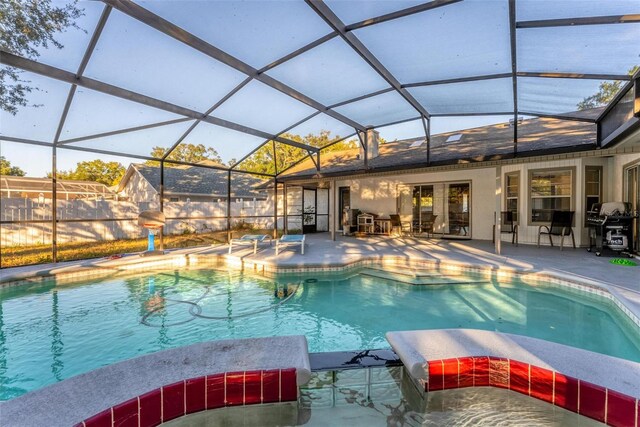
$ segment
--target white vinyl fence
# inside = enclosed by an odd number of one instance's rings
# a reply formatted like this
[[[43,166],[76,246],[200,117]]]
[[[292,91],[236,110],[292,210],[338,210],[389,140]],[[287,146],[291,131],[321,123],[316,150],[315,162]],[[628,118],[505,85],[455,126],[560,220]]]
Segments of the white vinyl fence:
[[[98,241],[146,237],[147,231],[138,226],[137,221],[138,214],[143,210],[159,210],[159,202],[146,202],[136,203],[125,201],[103,200],[59,200],[57,204],[58,234],[58,243],[81,241]],[[0,244],[4,246],[48,244],[52,241],[52,212],[50,199],[40,204],[38,199],[18,198],[2,198],[0,202],[0,218],[3,222],[0,235]],[[227,205],[225,200],[215,201],[165,202],[164,207],[167,223],[164,230],[165,234],[199,233],[226,230],[227,226],[226,212]],[[273,228],[273,197],[263,200],[231,199],[231,224],[233,228],[242,222],[252,224],[258,228]]]

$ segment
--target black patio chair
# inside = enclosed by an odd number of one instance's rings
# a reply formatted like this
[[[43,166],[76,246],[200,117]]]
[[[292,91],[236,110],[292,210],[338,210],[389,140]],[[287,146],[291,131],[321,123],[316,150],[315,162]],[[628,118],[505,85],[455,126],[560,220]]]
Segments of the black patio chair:
[[[501,233],[512,234],[512,244],[518,245],[518,224],[516,219],[516,213],[512,211],[501,211]],[[494,224],[493,242],[495,243],[495,226]]]
[[[570,235],[572,239],[573,248],[576,248],[574,235],[572,227],[574,214],[574,211],[552,211],[552,220],[550,226],[540,226],[538,232],[537,246],[540,247],[540,235],[548,235],[551,246],[553,246],[552,236],[561,236],[560,245],[560,250],[563,250],[564,237]]]

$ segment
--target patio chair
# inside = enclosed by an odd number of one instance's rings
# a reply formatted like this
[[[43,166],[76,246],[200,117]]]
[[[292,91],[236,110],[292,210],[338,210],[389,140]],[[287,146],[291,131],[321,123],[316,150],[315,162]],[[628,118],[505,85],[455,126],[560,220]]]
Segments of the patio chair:
[[[573,248],[576,249],[574,234],[572,228],[573,218],[575,211],[558,211],[554,210],[552,213],[552,218],[550,226],[540,226],[538,232],[537,246],[540,247],[540,235],[548,235],[551,246],[553,246],[552,236],[561,236],[560,245],[560,250],[563,250],[564,237],[570,235],[572,239]]]
[[[501,211],[501,233],[512,234],[512,244],[518,245],[518,224],[515,218],[516,214],[512,211]],[[495,230],[496,224],[493,227],[493,241],[495,244]]]
[[[258,243],[261,243],[268,239],[271,246],[271,237],[268,235],[258,235],[248,234],[236,239],[231,239],[229,246],[228,254],[231,254],[233,245],[253,245],[254,248],[253,253],[256,254],[257,250]]]
[[[390,217],[391,225],[391,229],[392,231],[396,229],[400,230],[400,235],[404,235],[405,231],[409,233],[411,233],[411,224],[406,224],[401,221],[400,215],[396,214],[391,214]]]
[[[276,255],[278,255],[281,247],[296,246],[301,246],[301,254],[304,255],[305,239],[305,235],[284,235],[276,241]]]
[[[422,219],[418,230],[422,233],[427,233],[427,237],[432,237],[434,232],[434,225],[436,220],[438,216],[431,213],[427,213],[422,215]]]

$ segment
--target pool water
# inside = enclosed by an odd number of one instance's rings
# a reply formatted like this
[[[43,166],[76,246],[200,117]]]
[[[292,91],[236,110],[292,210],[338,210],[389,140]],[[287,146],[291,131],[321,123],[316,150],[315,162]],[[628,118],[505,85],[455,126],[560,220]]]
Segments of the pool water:
[[[315,274],[279,277],[275,279],[221,270],[183,270],[158,272],[95,280],[76,284],[56,284],[54,280],[35,285],[0,288],[0,400],[7,400],[43,386],[109,364],[156,351],[208,340],[302,334],[306,335],[311,352],[389,348],[384,336],[387,331],[444,328],[472,328],[522,334],[640,362],[640,334],[637,327],[612,303],[605,299],[556,287],[486,281],[477,277],[462,275],[443,275],[425,271],[399,272],[365,269],[349,274]]]
[[[301,390],[299,401],[291,403],[230,407],[196,413],[165,423],[166,427],[249,426],[356,426],[431,426],[435,427],[446,426],[492,427],[499,426],[582,427],[599,426],[603,424],[553,405],[509,390],[489,387],[468,388],[430,392],[423,398],[408,380],[399,375],[400,367],[315,372],[309,384]]]

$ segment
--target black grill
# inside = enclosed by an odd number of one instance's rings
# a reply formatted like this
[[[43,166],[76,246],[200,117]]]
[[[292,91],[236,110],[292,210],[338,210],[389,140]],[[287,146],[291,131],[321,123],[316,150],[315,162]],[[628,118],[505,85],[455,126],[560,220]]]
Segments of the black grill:
[[[595,246],[595,254],[599,257],[605,247],[617,252],[624,253],[632,257],[630,246],[633,241],[633,222],[639,215],[633,212],[631,204],[623,202],[610,202],[612,203],[594,204],[592,208],[587,214],[587,218],[586,223],[589,228],[590,245],[588,251],[591,252]]]

